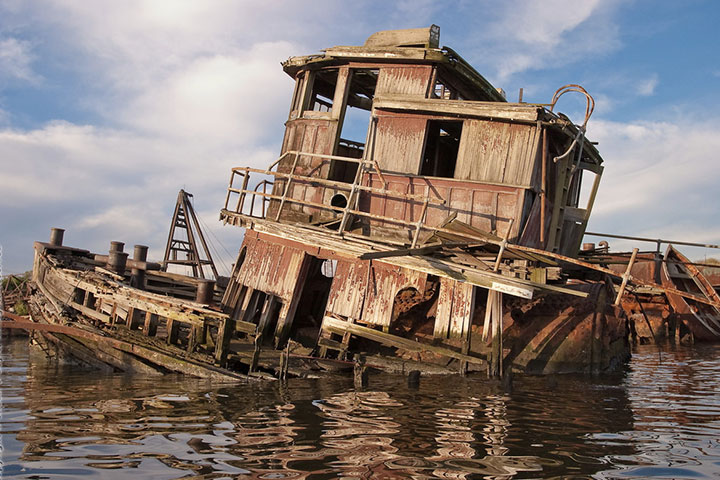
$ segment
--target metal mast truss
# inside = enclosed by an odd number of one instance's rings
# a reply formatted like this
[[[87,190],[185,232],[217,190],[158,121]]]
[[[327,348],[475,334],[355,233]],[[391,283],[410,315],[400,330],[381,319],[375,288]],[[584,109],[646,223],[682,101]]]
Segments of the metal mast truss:
[[[192,195],[181,189],[178,195],[162,264],[163,271],[167,271],[168,265],[174,264],[192,267],[193,276],[205,279],[204,267],[209,265],[216,280],[219,276],[210,252],[190,199]],[[202,248],[202,253],[198,246],[198,239]]]

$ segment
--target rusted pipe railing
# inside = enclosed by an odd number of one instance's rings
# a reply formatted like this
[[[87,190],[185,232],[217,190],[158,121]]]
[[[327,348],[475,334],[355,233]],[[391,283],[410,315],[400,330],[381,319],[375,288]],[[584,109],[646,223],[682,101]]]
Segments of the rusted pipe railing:
[[[638,237],[615,234],[589,232],[585,232],[585,235],[612,238],[631,240],[653,243],[657,244],[657,250],[659,253],[661,244],[668,244],[688,246],[707,248],[720,249],[720,245],[697,243],[693,242],[670,240],[648,238],[646,237]]]

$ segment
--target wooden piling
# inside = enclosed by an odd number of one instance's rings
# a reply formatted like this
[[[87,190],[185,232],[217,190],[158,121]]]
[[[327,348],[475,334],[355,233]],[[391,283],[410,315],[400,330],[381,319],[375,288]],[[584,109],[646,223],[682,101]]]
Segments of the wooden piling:
[[[354,365],[354,385],[356,390],[360,390],[367,387],[369,382],[369,374],[365,365],[365,359],[363,355],[359,355]]]

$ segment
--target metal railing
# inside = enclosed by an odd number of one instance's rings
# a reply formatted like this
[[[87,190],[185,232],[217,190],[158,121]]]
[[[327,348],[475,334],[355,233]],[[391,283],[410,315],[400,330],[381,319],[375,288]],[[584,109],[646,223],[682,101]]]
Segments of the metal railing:
[[[290,203],[333,212],[341,216],[338,233],[342,234],[345,230],[349,217],[353,216],[405,226],[412,231],[412,247],[417,244],[421,230],[443,231],[441,227],[432,227],[425,224],[428,207],[446,207],[447,203],[443,198],[430,198],[430,189],[423,195],[404,193],[387,189],[387,183],[376,162],[372,160],[295,151],[287,151],[266,170],[247,167],[236,167],[232,169],[225,202],[225,211],[255,218],[266,218],[270,209],[268,204],[272,201],[278,201],[279,205],[274,215],[274,221],[279,221],[286,204]],[[421,204],[420,216],[415,222],[359,210],[357,206],[360,191],[368,193]],[[336,206],[293,197],[290,195],[292,183],[332,188],[347,193],[347,201],[345,206]],[[357,163],[358,167],[353,184],[320,177],[322,163],[334,161]],[[308,157],[321,159],[321,164],[314,167],[307,176],[295,174],[300,157]],[[379,188],[361,184],[363,173],[376,173],[384,188]],[[290,156],[294,157],[289,172],[280,172],[276,169],[282,161]],[[267,185],[274,186],[277,181],[284,181],[282,195],[267,192]],[[262,176],[272,176],[273,180],[264,179],[250,189],[251,174]],[[258,199],[262,206],[261,216],[256,215],[254,210]],[[248,201],[252,202],[247,213],[245,207]]]

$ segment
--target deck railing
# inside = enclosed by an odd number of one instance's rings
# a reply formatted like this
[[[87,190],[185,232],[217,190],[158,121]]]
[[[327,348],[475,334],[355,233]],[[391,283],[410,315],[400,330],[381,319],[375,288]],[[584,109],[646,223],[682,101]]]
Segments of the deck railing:
[[[287,151],[266,170],[247,167],[236,167],[232,169],[225,202],[225,211],[255,218],[265,218],[269,210],[268,205],[272,200],[280,202],[273,220],[279,221],[285,205],[290,203],[334,212],[341,216],[338,234],[344,233],[349,217],[353,216],[405,226],[413,232],[412,243],[413,248],[417,244],[420,232],[424,229],[443,230],[425,225],[426,214],[429,206],[446,207],[446,201],[441,198],[430,198],[429,191],[423,195],[404,193],[387,189],[387,183],[382,172],[375,161],[355,158],[295,151]],[[422,204],[420,216],[415,222],[359,210],[357,206],[360,191],[390,198],[418,203]],[[320,177],[321,165],[313,168],[310,175],[299,175],[295,173],[300,157],[308,157],[320,159],[322,163],[334,161],[342,161],[359,164],[353,184]],[[330,205],[292,197],[290,188],[293,182],[311,183],[315,186],[323,186],[348,193],[345,206]],[[384,188],[379,188],[361,184],[362,178],[364,172],[374,172],[382,182]],[[273,171],[285,158],[293,158],[292,166],[288,172]],[[267,185],[274,185],[276,180],[284,182],[282,195],[267,192]],[[272,180],[264,178],[251,188],[251,174],[255,174],[259,177],[272,175]],[[261,215],[255,215],[255,203],[261,203]]]

